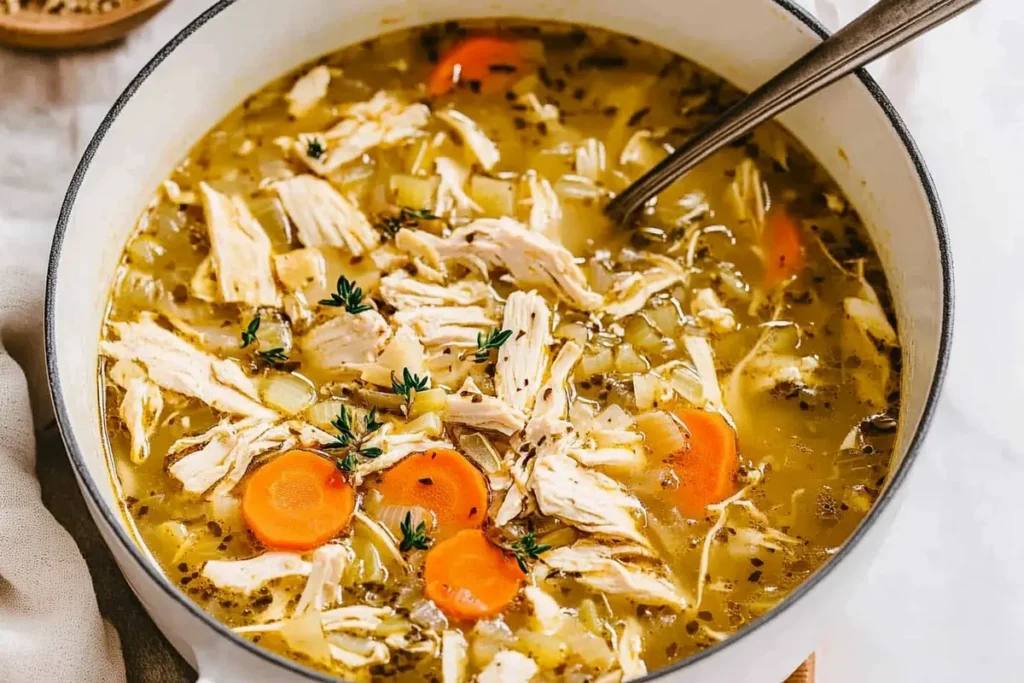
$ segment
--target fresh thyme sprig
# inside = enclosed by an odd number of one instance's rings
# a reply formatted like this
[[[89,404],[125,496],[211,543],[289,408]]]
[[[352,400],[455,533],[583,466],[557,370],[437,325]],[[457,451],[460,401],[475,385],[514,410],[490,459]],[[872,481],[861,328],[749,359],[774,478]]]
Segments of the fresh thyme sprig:
[[[508,548],[516,560],[521,570],[525,573],[529,572],[528,560],[538,558],[540,554],[550,549],[551,545],[538,544],[534,533],[530,532],[514,543]]]
[[[401,552],[407,552],[413,549],[428,550],[432,541],[426,533],[426,521],[422,521],[413,529],[411,512],[407,512],[404,520],[400,523],[400,527],[403,537],[400,546]]]
[[[378,222],[376,227],[388,236],[393,238],[401,229],[416,226],[419,221],[428,220],[436,220],[440,218],[426,209],[418,209],[407,207],[401,207],[398,215],[390,215],[381,217]]]
[[[363,417],[363,427],[362,434],[358,435],[353,431],[352,415],[344,404],[340,409],[338,417],[330,422],[338,433],[337,439],[323,447],[330,450],[345,449],[345,454],[335,457],[335,464],[340,471],[350,474],[355,471],[359,463],[359,456],[371,459],[378,457],[383,453],[382,449],[375,447],[368,447],[364,445],[371,435],[383,427],[383,423],[377,420],[376,407],[372,408],[368,414]]]
[[[283,347],[276,347],[265,351],[256,351],[256,356],[261,360],[267,364],[276,367],[288,361],[288,357]],[[244,349],[250,346],[258,343],[257,333],[260,327],[261,321],[261,316],[257,313],[248,324],[246,329],[241,334],[241,344],[240,348]]]
[[[324,144],[317,138],[308,139],[306,150],[307,156],[313,159],[318,159],[323,156],[326,151]]]
[[[257,353],[260,359],[261,359],[268,364],[274,366],[280,365],[288,361],[288,357],[283,348],[279,347],[275,347],[267,351],[261,351]]]
[[[362,303],[363,295],[363,291],[343,275],[338,278],[336,286],[336,293],[332,293],[330,299],[323,299],[319,301],[320,305],[335,307],[342,307],[351,314],[356,314],[371,310],[371,306]]]
[[[427,375],[422,376],[412,373],[407,366],[403,371],[402,381],[398,379],[393,371],[391,375],[392,389],[397,395],[401,396],[407,405],[411,404],[416,392],[425,390],[429,387],[430,379]]]
[[[246,330],[241,333],[241,338],[242,342],[240,348],[245,348],[257,342],[257,332],[259,329],[261,321],[261,317],[257,314],[249,323]]]
[[[498,328],[493,328],[485,335],[479,332],[477,339],[478,345],[478,349],[474,354],[474,359],[476,363],[484,363],[488,361],[490,356],[490,351],[499,349],[512,335],[512,330],[502,330]]]

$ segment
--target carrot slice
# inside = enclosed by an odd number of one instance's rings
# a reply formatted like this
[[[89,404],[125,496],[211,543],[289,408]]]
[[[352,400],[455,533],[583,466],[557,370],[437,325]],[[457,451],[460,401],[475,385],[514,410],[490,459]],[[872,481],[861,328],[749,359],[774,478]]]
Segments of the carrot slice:
[[[474,620],[494,615],[502,611],[516,596],[525,578],[515,559],[491,543],[480,529],[464,529],[450,538],[435,545],[427,554],[424,568],[425,594],[451,619]]]
[[[333,463],[309,451],[291,450],[263,466],[253,475],[246,486],[242,501],[242,512],[248,526],[264,545],[271,548],[302,551],[315,548],[325,543],[347,527],[355,506],[355,494],[351,486],[345,482]]]
[[[778,210],[770,213],[767,220],[765,236],[765,286],[769,289],[773,289],[800,272],[804,268],[805,255],[797,223],[785,210]]]
[[[427,86],[429,95],[438,96],[451,92],[458,82],[479,82],[479,91],[487,93],[502,92],[521,76],[527,64],[521,42],[490,36],[472,36],[456,44],[446,53],[430,75]]]
[[[683,436],[688,445],[673,456],[673,469],[679,480],[677,507],[687,516],[697,518],[705,516],[707,505],[722,501],[734,492],[739,465],[735,432],[719,413],[694,409],[679,409],[674,412],[687,429]]]
[[[383,474],[376,488],[382,494],[382,505],[417,506],[432,511],[437,522],[437,528],[431,534],[439,540],[459,530],[483,526],[488,504],[488,490],[483,473],[457,451],[446,449],[435,449],[411,455]]]

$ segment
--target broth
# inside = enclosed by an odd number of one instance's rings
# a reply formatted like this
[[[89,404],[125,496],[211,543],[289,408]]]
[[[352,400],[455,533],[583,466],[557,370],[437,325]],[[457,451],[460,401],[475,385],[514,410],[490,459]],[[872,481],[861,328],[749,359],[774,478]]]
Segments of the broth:
[[[605,202],[742,95],[722,79],[669,52],[621,35],[559,24],[453,23],[392,34],[333,53],[263,87],[201,139],[154,196],[125,250],[105,325],[100,374],[113,467],[136,532],[172,581],[213,616],[267,648],[350,680],[628,680],[696,653],[760,618],[837,551],[873,503],[887,475],[898,419],[900,354],[883,271],[855,210],[815,160],[784,130],[771,123],[720,152],[664,192],[629,229],[614,229],[601,216]],[[473,547],[485,569],[451,564]],[[302,489],[301,476],[320,477],[319,489]]]

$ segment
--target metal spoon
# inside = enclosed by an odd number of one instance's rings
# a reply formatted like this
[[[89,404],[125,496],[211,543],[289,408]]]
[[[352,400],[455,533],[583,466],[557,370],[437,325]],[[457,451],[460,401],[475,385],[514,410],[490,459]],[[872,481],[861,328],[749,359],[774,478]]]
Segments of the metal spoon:
[[[877,4],[727,110],[716,120],[633,183],[606,206],[605,213],[615,222],[622,223],[635,211],[681,177],[687,171],[722,147],[819,90],[970,8],[981,0],[880,0]]]

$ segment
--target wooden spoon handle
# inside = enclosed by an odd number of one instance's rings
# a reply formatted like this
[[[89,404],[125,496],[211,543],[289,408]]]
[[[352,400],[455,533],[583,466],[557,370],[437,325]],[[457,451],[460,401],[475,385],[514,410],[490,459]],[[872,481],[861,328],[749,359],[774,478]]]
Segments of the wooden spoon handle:
[[[815,674],[815,656],[813,653],[803,664],[786,679],[785,683],[814,683],[816,679]]]

